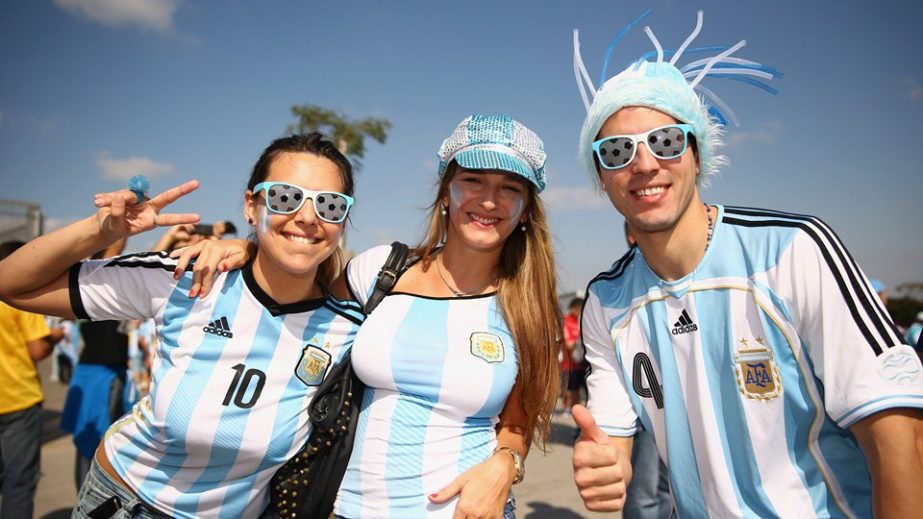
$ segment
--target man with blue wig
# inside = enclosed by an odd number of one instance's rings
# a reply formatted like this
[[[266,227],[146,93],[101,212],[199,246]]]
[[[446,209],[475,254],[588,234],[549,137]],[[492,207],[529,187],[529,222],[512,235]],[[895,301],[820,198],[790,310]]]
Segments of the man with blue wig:
[[[588,112],[580,135],[580,160],[623,217],[637,245],[589,284],[581,326],[590,369],[588,408],[575,407],[573,415],[582,432],[574,451],[575,480],[588,510],[621,510],[632,471],[630,460],[632,436],[641,427],[653,435],[659,455],[668,467],[676,513],[685,517],[913,517],[923,511],[923,417],[923,368],[913,349],[904,343],[869,282],[832,230],[816,217],[774,211],[702,203],[701,189],[725,161],[718,153],[725,123],[735,118],[726,105],[700,82],[707,77],[732,78],[772,91],[764,81],[780,76],[776,70],[732,55],[742,46],[689,48],[702,25],[701,11],[695,30],[678,49],[662,49],[650,28],[644,28],[656,49],[607,81],[604,70],[596,91],[583,64],[575,31],[575,71]],[[697,52],[719,52],[716,56],[677,67],[680,56]],[[613,46],[638,18],[616,37]]]

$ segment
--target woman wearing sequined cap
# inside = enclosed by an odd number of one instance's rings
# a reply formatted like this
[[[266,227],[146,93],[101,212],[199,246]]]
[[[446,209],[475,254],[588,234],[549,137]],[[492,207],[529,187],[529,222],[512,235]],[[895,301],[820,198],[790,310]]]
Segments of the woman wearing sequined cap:
[[[556,395],[558,322],[552,248],[539,192],[545,187],[543,144],[533,132],[507,116],[472,115],[462,122],[440,148],[439,189],[431,206],[429,232],[412,253],[419,259],[402,275],[395,289],[364,322],[353,347],[354,368],[367,386],[355,447],[334,512],[341,517],[497,517],[506,502],[504,517],[513,517],[513,506],[507,499],[511,485],[523,478],[522,462],[537,426],[539,439],[544,441]],[[375,248],[349,262],[346,278],[352,294],[363,303],[388,249]]]
[[[700,12],[696,29],[677,51],[662,49],[650,28],[645,29],[656,48],[656,61],[643,57],[594,92],[579,58],[574,60],[581,86],[591,87],[592,103],[584,90],[588,113],[581,131],[581,162],[626,220],[637,245],[589,284],[581,328],[590,366],[588,408],[574,407],[573,416],[583,432],[574,449],[575,482],[589,510],[620,510],[633,469],[629,460],[633,434],[641,427],[650,433],[668,469],[676,511],[682,517],[916,517],[923,508],[923,417],[923,366],[901,338],[869,282],[832,230],[817,217],[767,210],[702,203],[703,176],[714,173],[724,104],[700,84],[713,73],[762,86],[756,78],[778,76],[767,67],[731,56],[744,42],[728,48],[718,55],[677,69],[676,63],[703,24]]]
[[[560,317],[556,299],[556,276],[549,231],[539,194],[545,187],[545,151],[538,135],[507,115],[473,115],[464,119],[439,149],[438,190],[430,209],[429,229],[419,245],[411,250],[412,264],[360,328],[351,352],[355,371],[366,386],[354,447],[333,514],[342,518],[387,517],[398,518],[515,517],[515,507],[510,488],[524,477],[523,460],[533,440],[544,445],[558,388],[557,339],[560,335]],[[382,245],[356,256],[338,281],[343,296],[364,303],[391,248]],[[221,257],[234,264],[242,255],[225,250],[234,245],[222,240],[195,247],[209,249],[193,268],[213,271]]]

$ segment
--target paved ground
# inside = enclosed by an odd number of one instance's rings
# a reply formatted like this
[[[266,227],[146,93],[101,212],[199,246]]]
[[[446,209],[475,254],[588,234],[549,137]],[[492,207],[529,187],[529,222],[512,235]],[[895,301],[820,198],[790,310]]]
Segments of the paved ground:
[[[67,390],[65,385],[49,380],[51,361],[47,359],[40,363],[39,370],[42,375],[45,402],[43,415],[42,476],[40,480],[35,501],[35,518],[58,519],[69,518],[76,499],[76,490],[74,480],[74,467],[75,449],[69,434],[59,429],[60,416]]]
[[[521,519],[570,519],[621,518],[620,513],[604,514],[587,512],[583,506],[572,479],[571,462],[571,448],[574,432],[573,423],[567,416],[555,417],[549,444],[550,452],[545,455],[536,450],[531,453],[526,462],[526,477],[523,483],[515,488],[517,500],[517,516]],[[73,472],[75,451],[71,438],[58,428],[59,419],[66,393],[66,387],[59,383],[49,381],[50,360],[40,363],[46,399],[44,413],[42,459],[42,474],[36,498],[36,517],[44,519],[69,519],[76,497]]]
[[[571,458],[575,427],[569,416],[556,416],[553,420],[551,433],[548,445],[550,451],[543,455],[539,450],[532,450],[526,461],[526,479],[514,488],[517,504],[517,517],[521,519],[589,519],[604,518],[611,519],[622,518],[621,513],[609,513],[605,514],[586,511],[574,484]]]

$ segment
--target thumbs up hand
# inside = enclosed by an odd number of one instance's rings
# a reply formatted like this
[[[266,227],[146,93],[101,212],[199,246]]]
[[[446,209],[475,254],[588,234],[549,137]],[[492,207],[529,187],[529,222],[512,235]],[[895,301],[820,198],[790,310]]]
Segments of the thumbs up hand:
[[[599,428],[590,412],[583,405],[575,405],[572,410],[572,415],[581,432],[575,444],[573,454],[574,479],[585,506],[589,511],[619,511],[624,507],[627,487],[631,477],[630,457],[632,438],[618,438],[610,437]]]

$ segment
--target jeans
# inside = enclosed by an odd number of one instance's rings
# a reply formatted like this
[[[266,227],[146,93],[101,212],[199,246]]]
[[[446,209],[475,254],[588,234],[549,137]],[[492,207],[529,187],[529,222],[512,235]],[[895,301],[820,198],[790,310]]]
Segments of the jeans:
[[[515,509],[516,511],[515,499],[511,494],[509,499],[506,503],[504,509],[503,519],[516,519],[516,514]]]
[[[34,509],[34,499],[40,472],[41,414],[42,407],[40,403],[23,410],[0,415],[0,518],[32,518]]]
[[[95,458],[91,464],[90,469],[77,496],[77,506],[73,509],[72,519],[81,519],[88,518],[87,514],[115,495],[118,499],[118,503],[110,517],[114,519],[132,518],[153,519],[168,519],[172,516],[162,514],[154,510],[144,503],[131,491],[124,487],[101,468]],[[258,519],[275,519],[279,517],[269,507],[260,515]]]
[[[129,490],[124,487],[103,470],[94,459],[89,471],[77,497],[77,506],[73,509],[72,519],[79,519],[88,518],[88,514],[113,496],[117,497],[119,502],[114,508],[111,517],[115,519],[129,518],[164,519],[171,517],[155,511],[148,507]]]
[[[652,435],[644,429],[640,429],[636,434],[633,442],[632,463],[633,478],[627,490],[627,496],[623,513],[624,519],[666,519],[672,517],[673,503],[670,491],[667,470],[660,458]]]
[[[515,498],[510,493],[510,496],[504,507],[503,515],[503,519],[516,519],[516,511]],[[342,516],[333,516],[337,519],[348,519]]]

